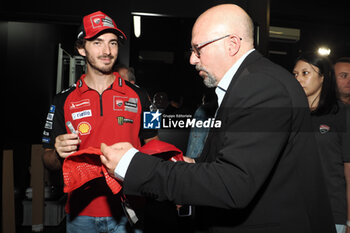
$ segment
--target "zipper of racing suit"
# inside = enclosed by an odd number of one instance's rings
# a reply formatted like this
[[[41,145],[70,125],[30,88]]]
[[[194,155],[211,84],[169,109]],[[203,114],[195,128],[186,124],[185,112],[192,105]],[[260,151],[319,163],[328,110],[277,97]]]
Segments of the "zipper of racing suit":
[[[103,116],[103,101],[102,97],[103,93],[101,94],[99,94],[100,109],[100,116]]]
[[[100,110],[100,116],[103,116],[103,98],[102,97],[105,91],[112,89],[113,85],[113,83],[109,88],[105,89],[101,94],[99,94]]]

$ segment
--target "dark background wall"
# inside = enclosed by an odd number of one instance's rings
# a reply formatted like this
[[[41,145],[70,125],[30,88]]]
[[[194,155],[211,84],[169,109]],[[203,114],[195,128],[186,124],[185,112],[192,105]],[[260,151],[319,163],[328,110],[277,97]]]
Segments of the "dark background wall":
[[[87,4],[83,1],[30,1],[10,2],[0,9],[0,34],[1,74],[2,78],[1,93],[3,112],[2,132],[6,135],[2,143],[3,147],[11,147],[15,144],[22,143],[40,143],[42,128],[45,121],[47,110],[52,97],[55,93],[57,65],[57,55],[58,43],[61,43],[63,48],[72,54],[74,53],[73,45],[75,40],[76,32],[83,16],[96,10],[100,10],[106,13],[116,20],[117,25],[126,33],[130,40],[119,50],[119,63],[137,65],[137,55],[134,51],[139,45],[141,50],[151,46],[159,46],[151,49],[164,50],[164,45],[175,53],[175,61],[170,68],[163,66],[148,67],[152,72],[164,76],[156,81],[155,86],[163,82],[171,83],[177,90],[182,90],[194,83],[202,85],[200,79],[191,77],[189,82],[187,70],[191,70],[187,59],[184,55],[188,50],[190,43],[190,36],[191,28],[195,18],[206,9],[216,4],[229,2],[236,3],[247,9],[248,7],[247,1],[221,1],[215,0],[197,1],[144,1],[140,0],[126,1],[113,1],[108,0],[95,4]],[[158,13],[166,16],[155,20],[144,29],[144,34],[139,43],[132,36],[132,19],[131,12],[137,12]],[[152,74],[148,72],[149,81],[142,77],[143,70],[139,69],[140,83],[151,88]],[[152,35],[148,43],[148,35]],[[148,63],[143,63],[144,68]],[[135,57],[130,57],[131,53]]]
[[[69,53],[74,54],[73,45],[78,27],[83,16],[97,10],[101,10],[114,18],[119,26],[127,35],[129,39],[125,45],[120,50],[118,62],[136,67],[138,83],[152,93],[163,90],[173,92],[182,92],[187,99],[193,100],[192,107],[198,104],[203,87],[201,80],[188,62],[191,28],[196,17],[207,8],[220,3],[237,3],[247,10],[260,30],[260,43],[257,48],[265,55],[291,71],[296,56],[301,52],[309,50],[316,50],[319,45],[328,45],[332,50],[330,58],[334,59],[341,56],[349,56],[350,52],[349,31],[350,17],[341,17],[347,14],[346,9],[340,0],[329,1],[303,0],[220,0],[164,1],[160,0],[146,1],[142,0],[116,1],[107,0],[92,4],[85,1],[40,1],[11,1],[0,8],[0,40],[1,96],[2,116],[1,131],[4,139],[1,143],[2,148],[11,148],[20,143],[40,143],[42,129],[51,99],[55,93],[58,42]],[[269,24],[276,26],[297,28],[301,30],[300,40],[292,43],[278,42],[268,39]],[[174,60],[172,64],[152,62],[139,59],[141,51],[173,52]],[[162,17],[142,17],[142,25],[143,29],[141,38],[134,38],[132,29],[132,12],[160,13]],[[285,55],[279,55],[268,53],[271,49],[283,51]],[[194,91],[191,87],[199,87]]]
[[[334,59],[341,56],[349,56],[350,52],[349,31],[350,17],[341,17],[347,13],[340,0],[329,1],[303,0],[220,0],[164,1],[160,0],[146,1],[142,0],[116,1],[107,0],[92,4],[85,1],[40,1],[11,1],[0,8],[0,40],[1,96],[2,116],[1,131],[4,139],[1,143],[1,147],[10,148],[23,143],[40,143],[42,129],[51,99],[55,93],[58,43],[69,53],[74,54],[73,44],[75,39],[77,29],[83,16],[97,10],[101,10],[114,18],[119,26],[129,38],[126,43],[120,50],[118,59],[120,63],[135,67],[139,84],[147,89],[151,95],[158,91],[181,92],[186,98],[191,100],[190,107],[194,107],[199,101],[204,87],[200,78],[188,62],[191,28],[197,16],[211,6],[222,3],[236,3],[247,10],[260,30],[260,43],[257,47],[262,53],[291,71],[295,59],[301,51],[316,50],[319,45],[328,45],[332,50],[330,58]],[[300,40],[292,43],[278,42],[269,39],[268,34],[270,24],[274,26],[297,28],[301,30]],[[140,60],[140,51],[171,52],[175,58],[171,64]],[[161,14],[161,17],[142,17],[142,34],[140,38],[135,38],[133,34],[132,12],[141,12]],[[286,55],[278,55],[269,53],[270,49],[284,51]],[[197,87],[194,91],[193,86]]]
[[[310,0],[201,0],[181,0],[173,1],[155,0],[149,1],[141,0],[117,1],[107,0],[94,2],[86,1],[7,1],[0,9],[0,41],[1,117],[0,129],[2,138],[0,149],[9,148],[14,149],[15,185],[21,194],[28,185],[30,158],[30,144],[41,142],[41,135],[49,105],[56,90],[57,56],[59,42],[69,54],[74,54],[73,44],[75,40],[76,32],[83,16],[99,9],[111,16],[128,37],[128,41],[119,51],[119,62],[136,68],[137,83],[148,90],[151,95],[158,91],[182,93],[191,110],[198,104],[204,87],[201,79],[188,62],[191,28],[197,16],[211,6],[222,3],[237,3],[247,10],[260,30],[260,43],[257,47],[261,53],[291,71],[295,59],[301,52],[310,50],[315,51],[319,45],[328,45],[332,50],[330,58],[334,60],[340,56],[350,56],[350,44],[349,39],[350,17],[343,17],[349,13],[341,0],[324,1]],[[268,39],[269,25],[275,26],[297,28],[301,30],[301,40],[289,43]],[[132,29],[132,12],[160,13],[161,17],[142,17],[142,34],[140,38],[135,38]],[[140,59],[141,51],[165,52],[173,55],[172,63]],[[283,55],[271,54],[271,50],[282,51]]]
[[[6,46],[1,54],[6,54],[3,62],[1,62],[2,69],[2,82],[1,89],[3,105],[3,126],[5,127],[6,143],[10,144],[18,142],[38,143],[38,125],[42,124],[45,117],[50,98],[54,93],[54,86],[56,82],[57,53],[58,43],[71,40],[70,36],[75,34],[75,30],[65,26],[39,23],[21,22],[10,21],[1,23],[7,30],[1,33],[6,35]]]
[[[14,165],[16,205],[16,225],[20,228],[22,221],[22,206],[21,202],[25,194],[25,189],[29,186],[30,174],[30,158],[31,144],[41,143],[41,137],[48,109],[52,98],[56,93],[56,87],[58,47],[59,43],[69,54],[74,54],[73,46],[79,26],[84,15],[100,10],[112,17],[129,38],[124,46],[120,48],[118,62],[136,67],[138,83],[143,86],[152,94],[157,91],[178,92],[183,93],[186,99],[192,107],[199,103],[203,86],[202,81],[188,62],[188,50],[190,46],[190,38],[191,28],[196,17],[206,9],[216,4],[229,2],[238,3],[247,9],[247,3],[243,0],[223,1],[219,0],[169,1],[156,0],[148,1],[141,0],[121,1],[106,0],[97,2],[81,1],[11,1],[0,7],[0,41],[1,117],[0,129],[2,138],[0,145],[0,149],[14,149]],[[173,63],[143,61],[139,59],[140,52],[145,50],[158,51],[171,51],[174,55]],[[141,38],[137,39],[133,36],[131,12],[141,12],[162,14],[162,17],[143,17],[143,33]],[[0,171],[2,171],[2,158],[0,164]]]
[[[296,28],[301,30],[300,40],[296,43],[290,44],[283,44],[281,45],[270,41],[269,48],[274,49],[277,47],[284,47],[281,51],[286,51],[288,55],[282,56],[270,56],[271,59],[284,66],[290,71],[293,67],[296,56],[302,52],[307,51],[315,51],[321,46],[326,46],[331,49],[331,53],[329,57],[333,62],[338,58],[344,56],[350,56],[350,40],[348,39],[350,36],[350,17],[347,17],[349,8],[347,7],[346,2],[339,0],[324,0],[320,1],[316,0],[286,0],[282,1],[278,0],[271,0],[270,9],[270,25],[273,26]]]

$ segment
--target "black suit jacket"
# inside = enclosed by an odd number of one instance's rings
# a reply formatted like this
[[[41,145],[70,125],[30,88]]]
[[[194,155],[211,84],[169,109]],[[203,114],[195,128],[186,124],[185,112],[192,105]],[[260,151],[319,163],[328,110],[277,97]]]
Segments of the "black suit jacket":
[[[124,181],[124,190],[125,194],[150,196],[158,200],[169,200],[179,204],[191,204],[196,206],[196,218],[198,230],[205,232],[260,232],[277,233],[335,232],[329,201],[314,138],[311,132],[311,123],[306,96],[299,83],[284,69],[266,59],[256,51],[247,56],[234,76],[217,113],[217,119],[223,121],[220,129],[211,130],[200,158],[193,164],[167,162],[139,153],[132,159]]]

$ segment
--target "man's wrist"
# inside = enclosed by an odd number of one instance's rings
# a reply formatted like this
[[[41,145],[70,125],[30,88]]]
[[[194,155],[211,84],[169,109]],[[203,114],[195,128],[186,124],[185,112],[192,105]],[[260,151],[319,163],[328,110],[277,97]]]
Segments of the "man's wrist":
[[[114,172],[115,177],[119,180],[124,181],[125,176],[130,163],[135,154],[139,151],[138,150],[134,148],[130,148],[123,156],[120,160],[115,169]]]

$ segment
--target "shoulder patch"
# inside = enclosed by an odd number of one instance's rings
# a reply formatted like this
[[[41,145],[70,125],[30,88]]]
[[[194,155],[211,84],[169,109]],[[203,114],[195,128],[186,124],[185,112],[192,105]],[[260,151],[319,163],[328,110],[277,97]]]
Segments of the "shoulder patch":
[[[61,91],[60,94],[66,93],[67,92],[75,88],[76,88],[76,84],[74,84],[72,85],[66,89]]]

